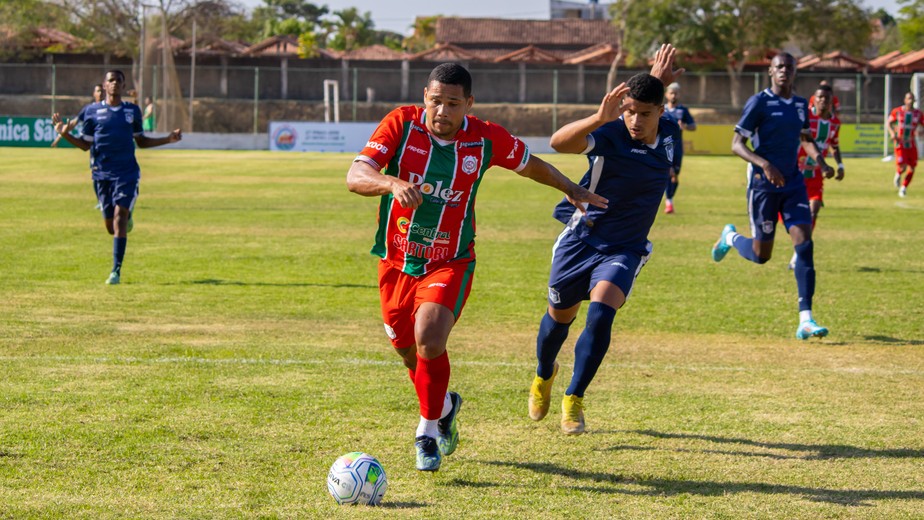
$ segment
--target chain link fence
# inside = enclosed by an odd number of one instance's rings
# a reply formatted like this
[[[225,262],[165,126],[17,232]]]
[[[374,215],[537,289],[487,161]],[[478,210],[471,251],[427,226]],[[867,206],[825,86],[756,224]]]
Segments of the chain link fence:
[[[375,121],[396,105],[419,103],[433,63],[399,62],[375,66],[354,66],[344,61],[340,67],[289,67],[284,59],[278,67],[204,65],[193,69],[187,65],[175,66],[184,103],[189,104],[193,130],[209,132],[265,132],[271,119],[323,121],[332,114],[329,106],[325,110],[325,80],[336,80],[340,116],[343,121]],[[543,106],[531,111],[546,119],[540,128],[556,129],[567,105],[596,106],[606,89],[607,70],[603,67],[471,63],[469,67],[473,77],[476,108],[486,111],[490,105],[505,108],[512,117],[524,117],[525,112],[511,108]],[[0,64],[0,116],[46,116],[54,111],[74,115],[89,99],[94,84],[101,83],[105,72],[116,65],[34,64]],[[904,93],[911,89],[912,75],[800,72],[796,80],[796,92],[808,98],[821,80],[828,80],[840,102],[840,113],[843,123],[880,123],[889,109],[901,103]],[[745,99],[770,85],[766,72],[745,72],[735,84],[727,73],[687,73],[680,78],[682,102],[703,115],[697,119],[707,123],[733,123]],[[156,65],[144,70],[144,95],[159,99],[162,86]],[[141,75],[133,66],[123,66],[130,90]],[[619,70],[616,82],[625,81],[639,70]],[[517,121],[494,120],[517,132]]]

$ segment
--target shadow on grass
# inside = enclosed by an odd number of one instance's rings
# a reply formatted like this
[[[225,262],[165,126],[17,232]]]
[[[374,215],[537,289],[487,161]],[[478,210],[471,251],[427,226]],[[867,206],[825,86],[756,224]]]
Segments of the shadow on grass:
[[[415,502],[388,502],[386,501],[375,507],[381,509],[418,509],[426,507],[429,507],[429,505],[425,503]]]
[[[354,288],[377,289],[377,286],[368,284],[351,284],[347,283],[335,284],[311,283],[282,283],[250,282],[216,279],[204,279],[200,280],[196,280],[166,283],[160,285],[204,285],[227,286],[255,286],[278,287],[318,287],[341,288]]]
[[[860,266],[856,268],[856,272],[863,273],[880,273],[884,272],[899,273],[924,273],[924,270],[916,269],[908,269],[886,268],[877,267],[869,266]]]
[[[628,432],[652,437],[666,439],[692,439],[724,444],[736,444],[771,449],[778,449],[805,453],[805,455],[789,457],[771,454],[742,452],[729,452],[731,454],[786,458],[795,458],[806,460],[852,459],[865,458],[924,458],[924,450],[906,449],[871,449],[845,445],[839,445],[761,442],[747,439],[723,437],[693,434],[668,433],[649,430],[632,430]],[[709,452],[704,450],[690,450]]]
[[[645,496],[671,496],[676,495],[723,496],[742,493],[760,493],[770,495],[778,495],[783,494],[801,496],[808,500],[850,506],[871,506],[870,500],[924,500],[924,491],[887,491],[863,489],[832,489],[762,483],[728,482],[701,480],[681,480],[645,477],[632,477],[616,474],[583,471],[551,463],[510,462],[502,461],[486,461],[491,465],[527,470],[546,475],[555,475],[581,481],[620,484],[646,487],[646,489],[588,486],[569,486],[569,489],[605,494],[615,494]],[[497,487],[509,487],[509,482],[474,483],[457,479],[446,484],[454,486]]]
[[[864,339],[871,342],[887,344],[916,345],[924,345],[924,340],[909,340],[887,336],[879,335],[872,335],[870,336],[864,336]]]

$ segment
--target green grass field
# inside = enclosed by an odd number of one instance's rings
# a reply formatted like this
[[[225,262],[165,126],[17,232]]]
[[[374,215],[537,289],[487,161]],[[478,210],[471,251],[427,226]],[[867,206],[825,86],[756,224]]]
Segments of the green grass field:
[[[772,262],[758,267],[732,254],[721,264],[713,264],[708,252],[725,222],[747,230],[743,162],[735,158],[687,157],[675,215],[659,215],[651,235],[656,250],[617,320],[610,352],[586,397],[588,434],[573,439],[559,434],[557,406],[543,423],[526,418],[526,395],[534,371],[535,329],[544,310],[550,248],[561,226],[549,216],[559,194],[504,170],[492,169],[478,197],[478,266],[471,298],[450,342],[453,387],[464,396],[460,447],[435,475],[415,472],[412,442],[417,420],[416,396],[382,329],[371,244],[378,201],[349,194],[343,182],[351,155],[139,150],[144,177],[120,286],[105,286],[113,248],[94,206],[85,154],[75,150],[33,150],[0,148],[0,518],[923,518],[924,506],[924,178],[912,185],[907,199],[898,199],[891,185],[893,166],[875,159],[847,159],[847,180],[830,184],[815,238],[818,281],[814,314],[832,333],[825,340],[797,341],[796,284],[785,266],[791,253],[783,234]],[[338,507],[326,492],[326,471],[339,455],[357,449],[379,457],[390,481],[382,509]],[[560,358],[565,368],[555,387],[556,404],[570,377],[571,347],[584,321],[581,313]],[[581,157],[546,156],[575,179],[584,172]]]

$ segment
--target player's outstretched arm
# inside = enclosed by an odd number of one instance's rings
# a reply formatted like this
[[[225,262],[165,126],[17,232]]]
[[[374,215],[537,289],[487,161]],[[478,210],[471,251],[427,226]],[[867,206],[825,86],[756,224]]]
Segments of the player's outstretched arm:
[[[805,131],[800,135],[802,148],[813,161],[820,167],[825,178],[830,178],[834,176],[835,171],[831,166],[827,164],[822,153],[818,148],[810,132]]]
[[[670,43],[662,44],[656,53],[650,74],[660,79],[664,85],[668,85],[673,82],[682,75],[685,70],[684,68],[674,69],[676,54],[676,49]]]
[[[605,95],[596,113],[580,120],[567,124],[554,133],[550,141],[551,147],[561,153],[582,153],[587,147],[587,136],[601,126],[618,118],[621,113],[621,102],[629,90],[625,83],[622,83]]]
[[[59,137],[63,138],[79,149],[86,151],[90,149],[91,145],[89,142],[76,138],[68,132],[74,128],[63,121],[59,113],[54,113],[52,116],[52,120],[55,130],[58,134]]]
[[[422,195],[416,186],[408,182],[392,176],[382,174],[371,165],[361,160],[354,160],[347,174],[347,187],[351,192],[365,196],[378,196],[392,194],[403,208],[417,208],[423,203]]]
[[[152,138],[142,134],[134,137],[135,141],[139,148],[150,148],[160,146],[177,142],[182,140],[182,133],[181,129],[176,129],[166,136],[159,138]]]
[[[524,168],[517,173],[520,175],[529,178],[539,183],[555,188],[564,193],[569,201],[583,212],[586,208],[587,203],[605,209],[607,208],[608,200],[601,196],[592,192],[573,182],[552,165],[532,155]]]

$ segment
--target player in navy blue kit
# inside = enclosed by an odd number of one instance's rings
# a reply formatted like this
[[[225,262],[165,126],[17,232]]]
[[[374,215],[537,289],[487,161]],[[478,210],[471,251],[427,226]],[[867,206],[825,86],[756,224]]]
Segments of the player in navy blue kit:
[[[764,264],[771,258],[778,215],[782,215],[783,222],[794,246],[797,257],[794,270],[798,290],[799,322],[796,338],[825,337],[829,331],[815,322],[812,313],[812,300],[815,289],[815,274],[813,258],[812,217],[803,177],[796,164],[800,145],[830,179],[834,174],[833,168],[826,164],[811,135],[807,99],[794,95],[792,87],[796,72],[795,60],[789,53],[781,53],[774,57],[769,68],[771,87],[753,96],[747,101],[741,118],[736,126],[731,150],[748,163],[748,208],[753,238],[747,238],[737,233],[733,224],[726,225],[712,250],[712,258],[719,263],[733,246],[743,258],[758,264]],[[748,139],[752,142],[754,149],[747,147]]]
[[[107,231],[114,236],[113,247],[113,267],[106,283],[112,285],[120,283],[121,269],[125,253],[132,210],[137,199],[140,176],[140,169],[135,157],[135,143],[142,149],[176,142],[182,139],[181,129],[177,129],[163,138],[150,138],[143,134],[141,109],[135,104],[121,101],[126,77],[121,71],[115,70],[106,73],[103,85],[106,93],[106,101],[87,105],[81,112],[83,119],[80,139],[70,135],[59,114],[55,113],[52,117],[57,133],[77,147],[91,153],[91,167],[95,190],[103,215]]]
[[[696,131],[696,124],[694,119],[688,108],[679,102],[679,97],[680,85],[676,81],[666,87],[665,97],[668,102],[664,105],[665,113],[671,116],[678,124],[682,131]],[[683,153],[683,142],[681,138],[677,144],[675,151],[677,167],[672,170],[670,182],[665,193],[665,213],[670,214],[674,213],[674,207],[673,200],[679,185],[679,181],[680,169],[682,165]]]
[[[579,184],[609,200],[608,209],[589,206],[583,214],[565,200],[555,207],[554,216],[567,225],[554,244],[548,292],[548,309],[541,321],[537,338],[538,365],[529,396],[529,417],[534,420],[542,420],[549,411],[552,384],[558,370],[557,356],[583,300],[590,300],[585,327],[576,343],[574,373],[562,401],[561,429],[566,435],[582,434],[585,428],[583,397],[609,347],[612,326],[617,310],[625,303],[637,276],[653,251],[648,236],[677,157],[675,152],[681,136],[678,124],[663,112],[664,85],[681,72],[672,70],[675,51],[670,45],[664,45],[658,53],[651,74],[637,74],[607,94],[595,114],[562,127],[552,136],[551,144],[557,152],[586,154],[590,167]]]

